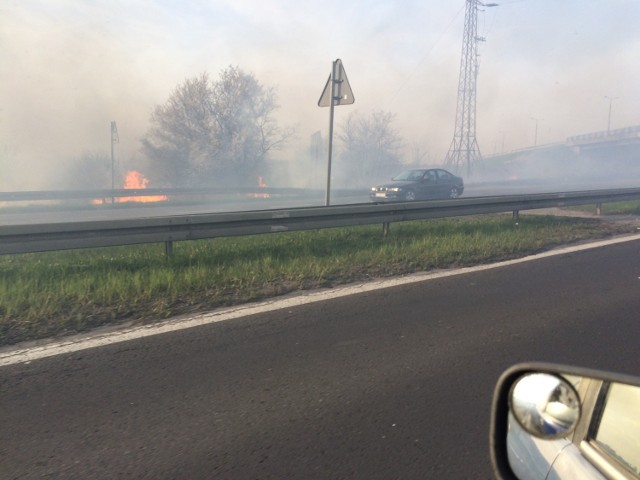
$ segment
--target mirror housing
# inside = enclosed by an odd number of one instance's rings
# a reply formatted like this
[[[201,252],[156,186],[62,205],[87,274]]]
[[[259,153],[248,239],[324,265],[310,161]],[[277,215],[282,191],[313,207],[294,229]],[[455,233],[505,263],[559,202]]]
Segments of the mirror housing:
[[[551,471],[552,467],[539,477],[535,473],[539,466],[529,459],[518,459],[511,464],[509,455],[513,442],[526,437],[527,441],[553,450],[554,442],[563,442],[567,445],[588,431],[592,433],[590,423],[592,418],[599,419],[602,415],[602,411],[593,412],[595,403],[585,404],[584,419],[580,420],[580,414],[573,423],[575,412],[573,394],[575,390],[568,379],[581,379],[593,384],[627,387],[636,392],[636,398],[640,398],[640,378],[627,375],[569,366],[545,363],[526,363],[513,366],[501,375],[494,392],[490,433],[490,454],[496,478],[509,480],[518,479],[516,471],[520,472],[521,478],[545,478]],[[622,464],[615,461],[610,463],[586,459],[585,463],[596,472],[596,476],[591,478],[612,478],[609,473],[620,469]],[[573,471],[571,475],[555,476],[552,478],[576,478],[580,476],[579,472]],[[640,409],[640,402],[635,402],[632,414]],[[614,472],[615,478],[636,478],[631,476],[627,477]],[[522,416],[519,420],[515,411],[519,408]],[[586,400],[576,396],[579,405]],[[523,389],[518,393],[515,388],[520,384]],[[510,431],[513,436],[510,444],[508,440]],[[533,418],[529,429],[525,424]],[[575,423],[580,423],[574,434]],[[583,440],[580,444],[580,448],[587,442]],[[535,383],[522,384],[522,381]],[[592,449],[589,443],[586,449]],[[637,430],[638,422],[634,422]],[[603,387],[603,393],[608,390]],[[578,405],[579,413],[582,407]]]

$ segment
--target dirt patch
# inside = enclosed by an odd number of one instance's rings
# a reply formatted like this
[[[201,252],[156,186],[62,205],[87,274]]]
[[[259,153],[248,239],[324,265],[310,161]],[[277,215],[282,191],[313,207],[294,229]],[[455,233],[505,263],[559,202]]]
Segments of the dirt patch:
[[[574,210],[554,207],[552,208],[548,208],[532,210],[520,211],[520,215],[548,215],[581,218],[591,218],[616,224],[636,226],[640,230],[640,216],[631,214],[607,215],[598,215],[593,212]]]

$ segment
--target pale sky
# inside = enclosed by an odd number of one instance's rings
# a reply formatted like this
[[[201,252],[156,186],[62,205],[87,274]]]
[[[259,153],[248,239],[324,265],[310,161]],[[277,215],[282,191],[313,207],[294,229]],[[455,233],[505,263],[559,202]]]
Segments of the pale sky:
[[[328,132],[328,109],[316,105],[335,58],[342,60],[356,99],[355,105],[337,107],[336,126],[353,110],[365,115],[378,108],[396,114],[395,127],[408,147],[418,146],[440,164],[453,137],[465,0],[341,0],[185,0],[166,1],[124,0],[3,0],[0,7],[0,165],[28,188],[40,188],[53,168],[87,151],[110,151],[110,121],[116,120],[120,137],[118,156],[139,156],[140,138],[145,134],[153,107],[166,101],[177,84],[206,70],[214,80],[221,70],[233,64],[254,75],[262,84],[276,88],[280,106],[277,117],[281,125],[297,125],[298,139],[276,156],[293,162],[315,131]],[[479,15],[479,35],[487,39],[480,47],[477,107],[477,138],[484,154],[513,149],[532,145],[537,117],[539,144],[562,141],[568,136],[607,129],[609,97],[616,98],[612,103],[611,127],[618,128],[640,124],[640,2],[633,0],[498,0],[499,5]],[[8,189],[0,173],[0,190]]]

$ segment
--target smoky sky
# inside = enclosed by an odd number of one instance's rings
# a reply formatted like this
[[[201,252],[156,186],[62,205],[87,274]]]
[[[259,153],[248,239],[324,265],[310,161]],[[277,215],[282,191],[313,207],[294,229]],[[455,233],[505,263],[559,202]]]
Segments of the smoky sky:
[[[147,129],[154,106],[164,103],[178,83],[207,71],[214,77],[231,64],[251,73],[265,85],[276,89],[280,106],[276,116],[281,125],[297,126],[298,137],[275,155],[280,162],[294,162],[315,131],[328,131],[328,111],[316,106],[334,59],[342,58],[357,103],[336,109],[336,126],[353,110],[366,114],[378,109],[395,113],[395,127],[405,141],[407,151],[418,146],[436,161],[444,157],[453,133],[464,16],[464,1],[413,0],[398,2],[390,0],[322,1],[267,0],[163,1],[8,1],[0,6],[0,165],[0,189],[41,188],[72,159],[86,152],[110,152],[110,121],[117,121],[120,140],[116,153],[123,163],[140,158],[140,141]],[[477,108],[477,138],[484,153],[533,145],[536,122],[538,144],[562,141],[568,136],[606,129],[610,104],[612,129],[640,124],[640,67],[636,59],[640,46],[640,4],[634,0],[514,0],[479,13],[478,32],[487,40],[480,44]]]

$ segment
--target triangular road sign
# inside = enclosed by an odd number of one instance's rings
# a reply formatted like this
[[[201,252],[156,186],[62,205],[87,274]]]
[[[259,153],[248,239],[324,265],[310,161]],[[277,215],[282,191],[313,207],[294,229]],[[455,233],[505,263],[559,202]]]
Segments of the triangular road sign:
[[[335,85],[333,103],[334,106],[354,104],[355,99],[344,68],[340,59],[337,59],[333,68],[336,77],[333,81]],[[332,75],[330,74],[320,98],[318,102],[318,106],[323,107],[331,107],[332,83]]]

